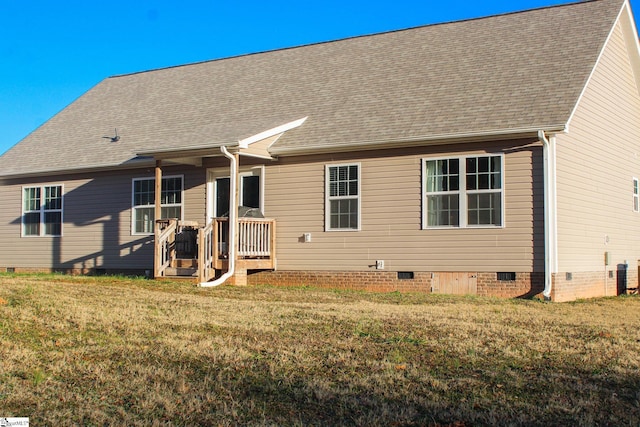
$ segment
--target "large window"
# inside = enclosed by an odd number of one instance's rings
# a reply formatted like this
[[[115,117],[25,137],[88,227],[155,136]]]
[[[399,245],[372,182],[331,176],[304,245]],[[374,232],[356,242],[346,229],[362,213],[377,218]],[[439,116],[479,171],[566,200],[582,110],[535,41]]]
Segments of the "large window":
[[[424,159],[423,164],[424,189],[423,202],[423,228],[448,227],[503,226],[503,158],[500,154],[492,156],[479,156],[459,157],[440,159]]]
[[[358,230],[360,226],[360,180],[359,176],[360,164],[347,164],[345,165],[328,165],[326,168],[326,193],[325,226],[326,230]]]
[[[133,234],[149,234],[154,232],[155,204],[155,178],[142,178],[140,179],[133,179],[133,184],[132,195],[133,199],[132,226]],[[161,218],[175,218],[182,219],[183,207],[183,180],[182,176],[171,176],[162,178],[161,201]]]
[[[50,186],[26,187],[23,188],[23,205],[22,228],[22,236],[62,236],[63,189],[61,185],[48,185]]]

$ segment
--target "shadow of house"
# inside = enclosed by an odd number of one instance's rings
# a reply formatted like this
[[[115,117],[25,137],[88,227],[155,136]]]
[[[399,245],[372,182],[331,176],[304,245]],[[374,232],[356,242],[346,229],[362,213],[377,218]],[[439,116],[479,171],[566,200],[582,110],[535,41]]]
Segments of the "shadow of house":
[[[47,177],[11,180],[10,184],[20,187],[55,184],[63,184],[63,220],[61,236],[27,237],[20,238],[16,243],[34,257],[51,260],[47,263],[55,271],[86,274],[116,273],[139,274],[149,275],[153,270],[154,234],[135,235],[132,231],[132,178],[153,178],[153,169],[141,169],[124,172],[103,172],[61,177]],[[181,168],[178,173],[184,175],[183,184],[183,195],[193,187],[205,184],[195,179],[187,179],[187,175],[194,174],[192,170]],[[23,221],[23,216],[19,215],[10,223],[20,227]],[[186,183],[191,183],[192,187],[186,187]]]

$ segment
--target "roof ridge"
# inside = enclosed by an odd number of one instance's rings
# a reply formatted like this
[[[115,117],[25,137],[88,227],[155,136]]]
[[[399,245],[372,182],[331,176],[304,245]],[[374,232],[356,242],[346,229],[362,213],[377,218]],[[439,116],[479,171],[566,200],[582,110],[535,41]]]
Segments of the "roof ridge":
[[[504,16],[515,15],[548,9],[568,7],[608,0],[575,0],[568,3],[559,4],[536,7],[529,9],[512,11],[477,17],[448,21],[438,22],[391,30],[379,32],[345,37],[337,39],[314,42],[292,46],[271,49],[234,55],[211,59],[161,67],[110,76],[107,79],[126,77],[135,75],[167,70],[177,68],[199,65],[221,61],[290,50],[342,42],[346,41],[409,31],[425,28],[491,19]]]

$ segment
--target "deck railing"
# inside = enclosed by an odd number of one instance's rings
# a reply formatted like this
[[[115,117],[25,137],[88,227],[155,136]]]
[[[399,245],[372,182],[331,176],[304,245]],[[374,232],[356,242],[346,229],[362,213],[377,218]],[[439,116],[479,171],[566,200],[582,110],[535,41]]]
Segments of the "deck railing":
[[[177,258],[183,256],[176,251],[177,243],[176,237],[186,225],[191,229],[197,228],[197,236],[194,240],[197,245],[197,258],[198,278],[199,282],[207,282],[214,278],[217,269],[221,270],[227,268],[230,245],[234,243],[229,242],[229,225],[228,218],[214,218],[206,227],[198,227],[195,222],[181,221],[174,219],[161,220],[156,222],[156,235],[154,270],[155,277],[161,277],[166,276],[167,267],[173,267]],[[249,268],[274,268],[275,262],[275,220],[258,218],[239,218],[237,234],[238,244],[238,260],[242,262]]]
[[[213,226],[215,221],[211,221],[207,226],[198,230],[198,277],[200,283],[206,282],[212,279],[215,275],[215,259],[217,236],[217,228]]]
[[[238,221],[238,256],[252,258],[267,258],[272,256],[275,245],[275,221],[270,219],[254,218],[240,218]],[[215,218],[213,222],[217,223],[218,237],[218,256],[222,258],[228,257],[229,250],[228,225],[228,218]]]
[[[175,259],[175,240],[178,223],[178,221],[174,219],[168,219],[166,220],[161,220],[156,222],[155,227],[155,246],[154,269],[154,277],[161,277],[165,275],[166,268],[170,266],[173,259]]]

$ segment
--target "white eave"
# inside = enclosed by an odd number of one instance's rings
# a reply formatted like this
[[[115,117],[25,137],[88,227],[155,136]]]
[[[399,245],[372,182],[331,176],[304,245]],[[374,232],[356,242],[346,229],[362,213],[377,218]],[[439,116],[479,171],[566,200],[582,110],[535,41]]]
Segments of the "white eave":
[[[479,142],[527,138],[537,138],[538,131],[542,130],[550,134],[567,132],[566,124],[555,124],[524,128],[502,129],[463,133],[440,134],[399,139],[362,141],[347,143],[325,143],[315,146],[281,147],[274,147],[271,151],[272,155],[284,156],[341,152],[364,150],[392,149],[431,145],[447,145],[460,143]]]
[[[148,157],[152,157],[157,160],[169,160],[190,163],[192,159],[206,157],[220,156],[220,147],[226,147],[229,149],[238,149],[240,153],[249,156],[271,159],[272,157],[268,150],[273,143],[285,132],[300,126],[304,123],[307,117],[289,122],[236,141],[222,142],[186,147],[174,147],[151,151],[137,153],[138,156]],[[260,142],[270,140],[266,148],[255,152],[251,152],[252,145],[256,145]],[[248,150],[244,154],[243,150]]]

